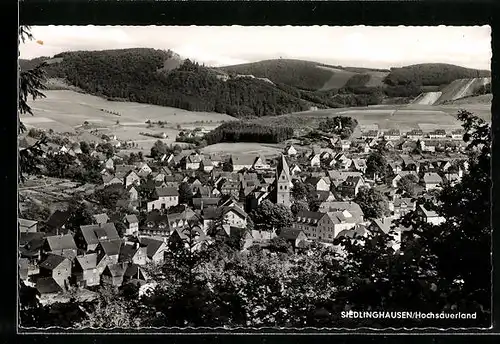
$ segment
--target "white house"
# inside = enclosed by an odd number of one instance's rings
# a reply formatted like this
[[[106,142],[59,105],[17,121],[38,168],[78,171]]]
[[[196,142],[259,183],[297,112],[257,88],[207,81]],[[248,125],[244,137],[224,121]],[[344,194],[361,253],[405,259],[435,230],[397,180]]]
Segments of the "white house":
[[[441,177],[438,173],[432,172],[428,172],[426,173],[425,173],[423,178],[425,185],[425,187],[426,191],[427,191],[440,188],[440,185],[443,181]]]
[[[157,187],[155,190],[155,195],[158,199],[147,203],[147,208],[148,212],[154,209],[165,209],[174,206],[178,205],[179,199],[179,194],[177,189],[169,187],[161,188]]]

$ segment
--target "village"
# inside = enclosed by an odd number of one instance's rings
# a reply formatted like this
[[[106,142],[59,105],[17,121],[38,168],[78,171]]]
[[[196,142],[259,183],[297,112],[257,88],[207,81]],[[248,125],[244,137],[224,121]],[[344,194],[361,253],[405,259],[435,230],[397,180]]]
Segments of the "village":
[[[93,287],[101,285],[121,286],[130,283],[145,287],[152,282],[146,266],[162,264],[171,244],[182,241],[192,234],[198,246],[218,240],[240,240],[242,252],[257,246],[264,248],[276,237],[288,242],[295,252],[306,251],[311,244],[320,244],[336,250],[343,249],[334,241],[341,237],[358,238],[373,233],[391,233],[394,239],[391,243],[394,252],[399,252],[407,229],[395,221],[409,213],[416,213],[423,221],[438,225],[445,220],[417,199],[433,200],[433,191],[444,185],[458,183],[467,169],[466,147],[460,129],[449,133],[440,129],[427,133],[417,130],[408,132],[367,130],[357,139],[326,138],[306,147],[298,143],[286,144],[281,154],[272,157],[255,154],[206,154],[189,150],[141,157],[141,161],[130,164],[127,154],[120,152],[116,137],[106,138],[116,149],[112,156],[107,156],[95,146],[84,154],[78,142],[46,145],[44,156],[74,156],[76,163],[86,154],[99,160],[102,180],[100,185],[87,185],[87,195],[104,190],[123,190],[127,197],[116,202],[115,206],[128,211],[116,213],[115,209],[93,214],[92,223],[83,223],[77,231],[67,230],[66,225],[71,215],[69,211],[56,210],[44,221],[38,222],[31,218],[19,218],[19,268],[21,279],[28,285],[36,287],[43,303],[61,302],[70,290],[78,290],[82,294]],[[254,225],[251,216],[264,203],[284,206],[294,214],[290,225],[280,229]],[[370,189],[379,190],[388,211],[378,215],[364,214],[367,205],[357,203],[361,191]],[[374,158],[382,155],[386,165],[374,171]],[[146,184],[151,193],[142,192]],[[19,145],[27,144],[24,136]]]

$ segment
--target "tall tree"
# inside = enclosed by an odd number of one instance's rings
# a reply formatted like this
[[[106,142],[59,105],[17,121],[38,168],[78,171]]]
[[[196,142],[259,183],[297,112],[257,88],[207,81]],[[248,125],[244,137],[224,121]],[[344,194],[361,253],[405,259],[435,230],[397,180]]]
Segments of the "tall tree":
[[[365,218],[370,219],[380,218],[389,214],[389,210],[387,201],[384,195],[378,190],[371,188],[361,188],[355,198],[354,202],[358,203],[362,210],[364,214]]]
[[[255,229],[273,232],[278,232],[283,228],[291,226],[293,218],[293,214],[292,214],[290,209],[285,206],[281,204],[274,204],[268,200],[263,200],[257,209],[251,213],[255,227]]]
[[[45,84],[45,73],[43,68],[47,65],[43,63],[29,70],[22,70],[19,66],[19,88],[18,111],[19,133],[23,133],[26,129],[20,118],[20,114],[28,114],[33,115],[32,109],[28,104],[28,98],[30,97],[35,100],[46,96],[40,91],[46,89]],[[41,157],[43,153],[42,147],[46,144],[46,138],[43,137],[27,148],[19,149],[19,177],[21,181],[24,181],[27,175],[40,173],[39,165],[41,162]],[[19,43],[34,39],[29,26],[20,26],[19,31]]]

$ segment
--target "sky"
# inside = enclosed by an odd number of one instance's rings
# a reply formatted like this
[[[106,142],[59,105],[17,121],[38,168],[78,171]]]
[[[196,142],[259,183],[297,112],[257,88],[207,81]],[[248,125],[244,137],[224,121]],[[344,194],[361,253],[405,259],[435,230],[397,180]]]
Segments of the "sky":
[[[52,56],[61,52],[79,50],[99,50],[144,47],[157,49],[172,50],[183,57],[212,66],[220,66],[252,62],[268,59],[285,58],[309,60],[336,65],[375,68],[389,68],[421,63],[449,63],[471,68],[490,70],[491,50],[491,30],[489,26],[454,27],[450,26],[418,27],[401,26],[395,27],[376,27],[360,26],[340,27],[318,26],[301,27],[297,26],[262,26],[258,27],[244,26],[71,26],[35,26],[31,28],[35,39],[20,45],[20,58],[27,59],[42,56]]]

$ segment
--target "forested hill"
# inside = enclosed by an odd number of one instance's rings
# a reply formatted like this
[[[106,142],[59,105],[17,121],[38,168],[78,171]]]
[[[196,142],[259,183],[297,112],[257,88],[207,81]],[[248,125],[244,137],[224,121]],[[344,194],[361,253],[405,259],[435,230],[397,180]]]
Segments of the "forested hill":
[[[237,78],[225,80],[215,71],[187,60],[180,63],[168,63],[173,56],[171,51],[138,48],[132,49],[97,51],[81,51],[62,53],[54,56],[53,62],[45,68],[49,78],[62,78],[72,85],[78,87],[88,93],[105,97],[109,99],[119,99],[180,108],[193,111],[213,111],[239,117],[271,116],[308,109],[312,103],[302,99],[265,81],[248,78]],[[31,65],[30,61],[21,61],[21,68]]]
[[[421,86],[440,86],[449,84],[458,79],[467,79],[474,78],[491,77],[491,72],[486,70],[476,70],[449,64],[436,63],[432,64],[426,63],[428,64],[419,64],[398,68],[392,68],[390,72],[384,80],[385,84],[393,86],[399,85],[403,85],[411,83]]]

